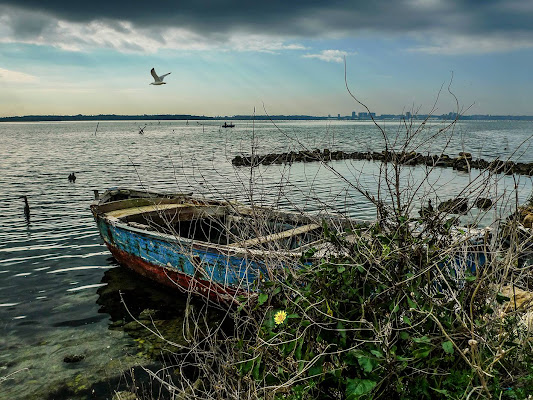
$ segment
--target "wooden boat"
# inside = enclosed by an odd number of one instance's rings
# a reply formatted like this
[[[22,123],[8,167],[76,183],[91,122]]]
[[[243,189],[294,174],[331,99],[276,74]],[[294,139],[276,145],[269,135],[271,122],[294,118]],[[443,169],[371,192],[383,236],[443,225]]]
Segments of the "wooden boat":
[[[300,266],[300,257],[307,249],[323,244],[321,225],[308,216],[258,207],[248,207],[232,202],[207,199],[185,194],[166,194],[126,189],[112,189],[97,198],[91,207],[100,234],[104,242],[117,261],[142,275],[165,285],[225,303],[235,303],[239,296],[256,295],[262,283],[275,278],[276,270]]]
[[[168,194],[127,189],[110,189],[95,200],[91,207],[99,232],[105,244],[118,262],[146,277],[165,285],[227,304],[238,303],[241,296],[246,298],[257,295],[265,281],[279,279],[278,273],[289,268],[301,268],[301,255],[313,247],[317,259],[339,252],[332,244],[324,239],[322,221],[326,222],[329,229],[335,230],[349,242],[352,238],[345,233],[347,228],[353,228],[361,222],[328,216],[321,218],[255,206],[251,207],[233,202],[196,197],[189,194]],[[441,266],[449,269],[452,278],[461,283],[466,272],[472,273],[486,262],[484,249],[487,232],[463,228],[454,235],[464,256]]]
[[[225,122],[224,125],[223,125],[220,127],[227,128],[232,128],[236,126],[232,123],[228,124],[229,123]]]

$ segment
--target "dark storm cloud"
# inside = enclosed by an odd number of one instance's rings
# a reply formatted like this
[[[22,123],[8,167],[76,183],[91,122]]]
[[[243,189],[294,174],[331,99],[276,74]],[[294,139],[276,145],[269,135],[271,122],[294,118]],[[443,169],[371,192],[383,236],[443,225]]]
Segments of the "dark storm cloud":
[[[203,35],[220,34],[237,31],[264,34],[280,34],[298,37],[340,33],[364,30],[406,33],[442,30],[459,34],[477,34],[505,32],[527,32],[533,30],[533,7],[530,0],[493,0],[471,1],[419,0],[404,0],[400,1],[380,0],[325,1],[321,0],[303,1],[276,0],[252,2],[248,1],[194,0],[160,0],[156,2],[120,0],[65,1],[55,0],[9,0],[0,2],[5,5],[50,15],[62,20],[74,22],[88,22],[96,20],[110,20],[127,21],[141,27],[177,27],[189,29]],[[33,34],[44,28],[37,20],[30,24],[16,24],[17,34]]]
[[[12,13],[10,16],[10,24],[13,31],[18,39],[27,39],[41,35],[47,28],[48,28],[55,23],[48,17],[41,14],[34,13],[28,14]]]

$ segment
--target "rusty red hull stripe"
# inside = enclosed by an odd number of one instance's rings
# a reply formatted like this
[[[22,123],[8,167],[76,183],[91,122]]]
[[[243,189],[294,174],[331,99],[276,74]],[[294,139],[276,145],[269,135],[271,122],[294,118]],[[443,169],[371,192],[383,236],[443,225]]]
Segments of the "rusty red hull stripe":
[[[231,303],[235,302],[234,298],[238,295],[245,295],[250,294],[245,291],[237,290],[219,284],[204,280],[195,278],[177,271],[153,264],[141,258],[120,250],[113,246],[106,243],[110,251],[118,262],[139,274],[159,283],[181,291],[200,295],[214,301],[226,303]]]

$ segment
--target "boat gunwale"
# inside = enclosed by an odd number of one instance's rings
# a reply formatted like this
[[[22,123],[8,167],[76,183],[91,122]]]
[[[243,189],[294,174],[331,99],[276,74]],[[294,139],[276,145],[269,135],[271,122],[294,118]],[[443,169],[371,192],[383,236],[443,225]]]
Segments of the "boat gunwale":
[[[289,251],[264,249],[259,249],[248,247],[234,246],[219,244],[188,238],[182,236],[169,234],[135,227],[117,219],[106,218],[105,216],[99,215],[98,218],[102,219],[105,223],[122,229],[128,231],[157,239],[174,244],[178,246],[190,247],[202,251],[214,251],[225,256],[236,257],[250,255],[261,257],[267,255],[271,256],[276,255],[287,257],[301,257],[302,252],[316,245],[324,243],[324,239],[311,242]]]
[[[304,214],[286,210],[277,210],[260,206],[250,206],[237,202],[225,200],[219,200],[192,196],[192,194],[174,193],[169,194],[143,191],[132,189],[115,188],[107,191],[98,199],[93,202],[90,207],[94,217],[102,219],[106,223],[137,234],[176,244],[178,246],[190,247],[200,251],[214,251],[222,255],[240,257],[252,255],[257,257],[278,256],[294,258],[299,258],[306,250],[326,243],[324,238],[310,242],[291,250],[260,249],[240,244],[251,241],[261,243],[268,235],[257,237],[242,241],[225,244],[221,244],[189,238],[174,234],[165,233],[133,226],[119,218],[107,215],[109,211],[101,211],[102,208],[111,204],[117,206],[128,201],[139,199],[149,200],[156,207],[158,200],[162,200],[164,204],[169,204],[173,201],[182,201],[190,206],[202,206],[225,207],[230,212],[237,216],[254,217],[266,216],[270,218],[282,218],[291,223],[308,225],[313,224],[318,228],[322,225],[320,221],[325,220],[353,226],[364,222],[351,219],[345,217],[331,216],[324,217]],[[109,201],[109,195],[112,191],[135,196],[124,199]],[[298,228],[294,227],[286,230],[274,233],[281,236]],[[155,209],[151,212],[158,213],[168,211]],[[121,207],[111,207],[118,211]]]

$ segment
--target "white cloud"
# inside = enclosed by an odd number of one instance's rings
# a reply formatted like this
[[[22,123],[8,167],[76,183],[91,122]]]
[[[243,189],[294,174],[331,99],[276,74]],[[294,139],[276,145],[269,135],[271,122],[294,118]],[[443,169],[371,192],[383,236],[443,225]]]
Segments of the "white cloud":
[[[328,62],[334,62],[341,63],[344,61],[344,57],[355,54],[357,53],[349,53],[345,51],[340,50],[336,50],[330,49],[332,50],[324,50],[317,54],[307,54],[302,57],[309,58],[316,58]]]
[[[262,35],[236,35],[231,37],[230,37],[226,47],[233,49],[233,50],[244,51],[275,52],[285,50],[303,50],[306,48],[300,44],[294,43],[290,44],[283,41],[282,39],[270,37]]]
[[[170,27],[151,27],[145,28],[139,27],[128,21],[111,21],[95,20],[89,23],[80,23],[67,21],[29,11],[18,10],[16,15],[9,15],[10,9],[0,8],[3,13],[0,17],[0,43],[20,43],[52,46],[69,51],[81,51],[99,48],[108,48],[127,53],[137,52],[142,53],[153,53],[163,49],[200,51],[211,50],[227,50],[273,52],[285,50],[304,50],[303,46],[280,38],[267,35],[252,35],[244,33],[202,35],[186,29]],[[28,25],[23,21],[37,21],[36,28],[29,34],[19,27]]]
[[[6,82],[24,83],[28,83],[37,81],[37,77],[32,75],[16,71],[8,70],[9,69],[0,68],[0,80]]]

